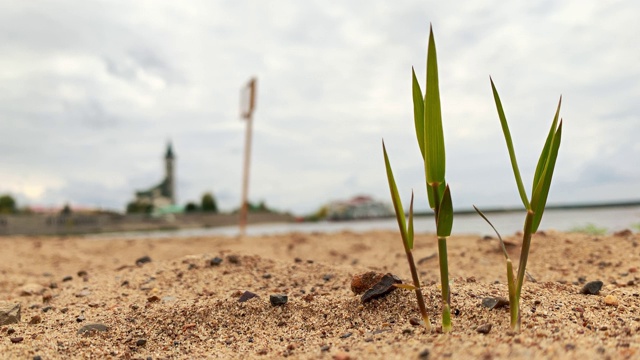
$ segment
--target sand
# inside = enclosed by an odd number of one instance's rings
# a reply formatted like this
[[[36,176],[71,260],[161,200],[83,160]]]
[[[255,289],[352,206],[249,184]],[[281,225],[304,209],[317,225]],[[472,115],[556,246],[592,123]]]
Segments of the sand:
[[[302,359],[545,359],[627,359],[640,358],[640,235],[631,233],[603,236],[548,231],[534,236],[527,270],[533,278],[524,284],[522,299],[522,333],[510,332],[508,308],[489,309],[480,305],[485,297],[507,296],[505,262],[496,240],[477,235],[455,236],[448,240],[453,317],[453,332],[444,335],[440,330],[440,290],[436,240],[432,234],[418,234],[414,251],[434,331],[428,333],[424,326],[411,324],[420,317],[413,291],[398,289],[387,296],[365,304],[350,290],[351,276],[368,271],[389,272],[408,282],[410,276],[399,234],[390,230],[364,233],[302,234],[239,238],[219,237],[179,239],[93,239],[80,237],[0,238],[0,302],[21,305],[21,319],[18,323],[0,326],[0,359],[63,359],[74,358],[119,359],[289,358]],[[585,282],[600,280],[605,284],[597,295],[579,294]],[[512,258],[517,262],[520,238],[516,233],[507,237]],[[271,304],[270,295],[287,294],[289,302],[278,307]],[[238,302],[245,290],[258,295],[245,302]],[[101,330],[78,332],[93,323]],[[152,261],[135,263],[146,255]],[[217,257],[223,262],[213,266],[212,259]]]

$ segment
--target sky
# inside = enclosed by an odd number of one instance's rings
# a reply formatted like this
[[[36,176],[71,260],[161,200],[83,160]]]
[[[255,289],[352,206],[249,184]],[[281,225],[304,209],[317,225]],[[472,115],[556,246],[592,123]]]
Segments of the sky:
[[[239,114],[240,90],[253,75],[258,79],[251,162],[249,198],[276,209],[301,214],[313,212],[326,202],[364,194],[390,202],[381,145],[384,138],[400,192],[407,205],[412,188],[416,194],[416,209],[427,209],[423,166],[414,132],[411,87],[412,65],[424,89],[427,40],[432,23],[437,47],[448,175],[455,208],[517,206],[520,202],[489,83],[490,75],[498,88],[510,126],[520,168],[527,190],[559,99],[562,94],[563,137],[548,204],[572,204],[640,199],[640,35],[640,2],[634,1],[417,1],[123,1],[62,0],[53,2],[0,0],[0,193],[12,194],[20,205],[61,206],[65,204],[123,210],[136,191],[150,188],[164,178],[163,155],[170,140],[175,153],[178,203],[197,202],[205,191],[213,191],[222,210],[231,210],[240,204],[245,124]]]

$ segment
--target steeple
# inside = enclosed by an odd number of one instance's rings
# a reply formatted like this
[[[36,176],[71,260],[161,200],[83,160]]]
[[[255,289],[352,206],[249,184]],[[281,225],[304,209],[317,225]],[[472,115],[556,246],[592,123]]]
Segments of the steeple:
[[[172,147],[172,143],[169,141],[167,145],[167,149],[166,152],[165,159],[174,159],[174,156]]]
[[[165,179],[166,189],[172,205],[176,204],[175,180],[174,165],[175,156],[172,147],[171,141],[168,141],[167,148],[165,156]]]

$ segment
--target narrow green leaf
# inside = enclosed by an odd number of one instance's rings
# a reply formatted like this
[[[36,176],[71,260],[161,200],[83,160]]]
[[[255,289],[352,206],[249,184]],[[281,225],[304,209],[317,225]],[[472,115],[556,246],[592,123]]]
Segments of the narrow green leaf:
[[[530,205],[525,191],[518,167],[514,149],[511,136],[506,118],[503,109],[498,93],[494,84],[491,78],[490,79],[493,93],[505,140],[507,144],[508,151],[517,185],[520,196],[524,206],[526,209],[530,209]]]
[[[533,193],[531,207],[534,212],[534,216],[532,224],[532,232],[536,232],[540,224],[545,207],[552,179],[561,140],[562,130],[562,120],[561,120],[553,138],[545,168],[542,173],[540,180]]]
[[[452,201],[450,193],[450,189],[448,185],[446,185],[442,198],[438,215],[437,224],[436,223],[438,237],[447,237],[451,235],[452,228],[453,222],[453,208]]]
[[[427,183],[444,183],[445,173],[445,150],[441,111],[436,48],[432,28],[430,31],[427,59],[427,70],[425,95],[424,116],[425,168]]]
[[[414,230],[413,213],[414,195],[412,190],[410,205],[409,213],[408,226],[407,243],[409,250],[413,249],[414,237]]]
[[[386,148],[383,141],[382,143],[383,147],[383,151],[387,176],[392,200],[403,242],[406,251],[410,251],[411,247],[409,246],[407,233],[405,216],[402,204],[400,197],[398,193],[397,187],[390,164],[387,153]]]
[[[559,113],[561,105],[562,97],[560,97],[556,112],[551,126],[538,162],[532,185],[532,194],[538,184],[543,171],[545,169],[547,161],[549,157],[549,150],[551,146],[551,143],[557,128]]]
[[[501,236],[495,227],[481,211],[474,205],[473,206],[473,207],[480,216],[489,224],[496,234],[500,242],[503,253],[505,257],[505,259],[510,261],[510,258],[507,252],[506,247],[503,240]]]
[[[414,115],[415,129],[418,142],[421,154],[424,161],[425,157],[425,151],[424,108],[424,98],[419,84],[416,77],[414,70],[412,66],[412,91],[413,95]]]

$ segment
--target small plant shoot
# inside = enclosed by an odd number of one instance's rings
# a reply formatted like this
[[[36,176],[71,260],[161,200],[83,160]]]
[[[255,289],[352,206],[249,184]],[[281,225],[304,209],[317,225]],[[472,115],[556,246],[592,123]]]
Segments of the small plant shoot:
[[[507,266],[507,275],[510,305],[511,325],[512,330],[519,332],[521,325],[520,298],[522,287],[524,281],[532,234],[536,232],[540,224],[545,207],[555,166],[562,135],[562,120],[558,121],[562,98],[560,98],[554,118],[539,159],[534,175],[530,201],[525,190],[520,174],[508,125],[500,98],[492,79],[491,85],[497,110],[507,147],[518,190],[523,204],[527,211],[523,231],[523,239],[517,275],[514,277],[512,261],[504,250]],[[498,233],[486,217],[476,207],[476,210],[490,225]],[[504,249],[504,245],[501,238],[498,234],[500,240]]]
[[[412,93],[414,109],[414,119],[416,135],[419,147],[423,160],[426,182],[426,190],[429,203],[434,212],[437,232],[442,294],[442,326],[443,332],[449,332],[451,328],[450,295],[447,253],[447,239],[451,233],[453,221],[453,208],[450,191],[445,179],[445,151],[438,78],[438,71],[435,42],[432,29],[430,28],[427,56],[427,67],[425,93],[423,94],[413,69],[412,70]],[[402,206],[385,147],[383,141],[383,150],[388,180],[395,211],[412,275],[421,313],[426,325],[430,329],[428,318],[420,289],[420,285],[411,251],[413,247],[413,193],[411,200],[408,223]]]

